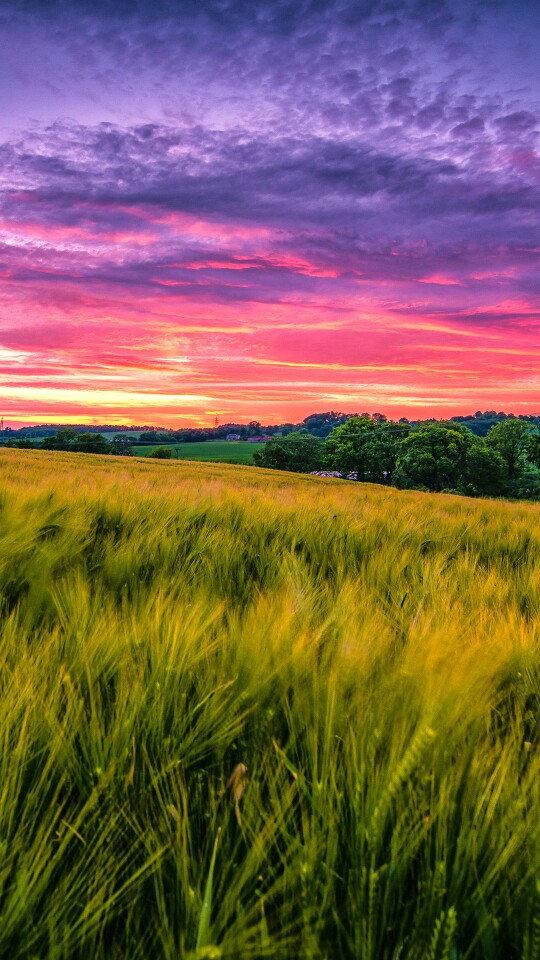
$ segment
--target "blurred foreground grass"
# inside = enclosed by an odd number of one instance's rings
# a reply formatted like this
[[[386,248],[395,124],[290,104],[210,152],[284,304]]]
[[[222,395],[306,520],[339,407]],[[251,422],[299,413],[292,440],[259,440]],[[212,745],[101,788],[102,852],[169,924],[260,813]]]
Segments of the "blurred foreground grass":
[[[7,960],[109,958],[180,960],[259,957],[459,960],[469,958],[536,960],[540,955],[539,697],[540,507],[420,494],[235,467],[3,450],[0,457],[1,696],[0,701],[0,957]]]

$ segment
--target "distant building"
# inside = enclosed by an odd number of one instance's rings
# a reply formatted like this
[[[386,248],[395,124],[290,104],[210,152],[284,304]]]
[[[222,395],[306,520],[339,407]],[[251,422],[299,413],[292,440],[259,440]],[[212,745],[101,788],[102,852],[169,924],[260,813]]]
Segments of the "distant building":
[[[230,433],[226,435],[226,440],[229,441],[239,441],[241,438],[240,434],[236,433]]]

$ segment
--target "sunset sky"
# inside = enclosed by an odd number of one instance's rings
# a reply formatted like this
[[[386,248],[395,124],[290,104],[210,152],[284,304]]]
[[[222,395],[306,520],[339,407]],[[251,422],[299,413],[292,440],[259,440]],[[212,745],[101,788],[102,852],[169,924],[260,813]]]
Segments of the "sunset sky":
[[[9,424],[64,422],[144,423],[176,427],[255,419],[274,424],[323,410],[381,411],[392,417],[445,416],[487,409],[540,414],[540,72],[538,68],[540,4],[534,0],[139,0],[0,0],[0,412]]]

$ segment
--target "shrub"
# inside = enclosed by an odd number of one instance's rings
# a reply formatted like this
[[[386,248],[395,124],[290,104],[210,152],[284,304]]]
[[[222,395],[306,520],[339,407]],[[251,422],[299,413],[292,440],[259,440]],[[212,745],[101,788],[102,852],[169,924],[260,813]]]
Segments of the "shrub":
[[[158,459],[172,459],[173,451],[171,447],[162,445],[155,448],[149,455],[150,457]]]

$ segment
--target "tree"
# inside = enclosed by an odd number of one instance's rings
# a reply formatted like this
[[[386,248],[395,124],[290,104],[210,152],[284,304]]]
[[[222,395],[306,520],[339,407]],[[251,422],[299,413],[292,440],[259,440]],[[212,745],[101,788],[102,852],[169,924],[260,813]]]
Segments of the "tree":
[[[291,433],[296,432],[296,425],[292,423],[288,422],[281,425],[281,432],[282,436],[290,435]],[[244,439],[244,437],[241,438]]]
[[[527,452],[527,442],[530,431],[530,427],[527,422],[516,418],[509,418],[494,425],[490,430],[487,436],[487,443],[501,455],[506,464],[509,481],[513,480],[523,469],[525,465]]]
[[[260,435],[261,431],[261,425],[259,421],[250,421],[248,425],[248,436],[251,437]]]
[[[308,433],[293,432],[284,437],[275,437],[268,441],[263,449],[255,450],[253,457],[253,461],[257,466],[303,473],[307,473],[320,469],[324,450],[324,444],[322,440]]]
[[[473,436],[473,440],[468,442],[465,467],[462,478],[460,489],[465,493],[472,496],[498,496],[504,492],[507,475],[507,469],[506,464],[499,452],[489,447],[483,439]]]
[[[76,440],[77,436],[76,430],[69,428],[62,428],[64,429],[58,430],[56,435],[61,445],[63,445],[67,448]]]
[[[537,428],[527,436],[525,447],[526,454],[530,462],[540,469],[540,432]]]
[[[331,469],[346,472],[357,471],[359,480],[365,480],[368,467],[368,460],[367,445],[374,437],[377,425],[367,413],[360,416],[352,417],[345,423],[334,429],[327,438],[324,461],[325,465]]]
[[[399,424],[383,419],[381,414],[371,418],[367,413],[359,417],[352,417],[345,423],[333,430],[326,441],[325,465],[332,469],[343,472],[356,471],[360,480],[391,484],[401,443],[411,430],[408,422]]]
[[[88,432],[76,435],[75,439],[72,444],[71,449],[76,452],[95,453],[105,454],[114,452],[112,446],[102,435]]]
[[[456,424],[451,427],[435,425],[420,428],[403,441],[397,465],[395,476],[398,485],[409,489],[422,488],[432,491],[453,490],[473,496],[482,495],[496,495],[502,491],[506,473],[506,466],[503,459],[497,451],[490,449],[482,439],[473,435],[466,427]]]
[[[21,439],[19,440],[9,439],[4,442],[3,446],[8,447],[22,449],[35,449],[35,444],[29,439]]]
[[[392,484],[402,441],[410,434],[410,426],[406,424],[397,424],[390,421],[379,420],[373,435],[366,443],[364,453],[366,468],[366,478],[373,482],[388,484]]]
[[[45,438],[41,443],[42,449],[53,450],[65,450],[70,449],[77,436],[76,431],[71,428],[65,428],[61,429],[58,429],[54,435]]]
[[[106,453],[112,452],[111,445],[101,434],[97,433],[88,432],[77,434],[76,431],[70,428],[58,430],[55,435],[44,439],[41,443],[41,448],[48,450],[69,450],[75,452]]]
[[[403,442],[397,464],[396,478],[398,485],[407,488],[422,488],[434,491],[457,487],[461,476],[465,458],[465,440],[460,430],[430,425],[419,429],[413,433]]]
[[[171,459],[172,457],[173,451],[171,447],[162,445],[155,448],[149,455],[151,458],[166,459]]]
[[[323,439],[325,439],[335,427],[346,422],[349,417],[349,415],[333,411],[327,411],[327,412],[312,414],[304,418],[303,425],[308,432]]]
[[[540,500],[540,472],[536,468],[528,469],[525,467],[512,481],[508,481],[505,487],[505,496],[515,499]]]

